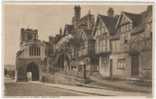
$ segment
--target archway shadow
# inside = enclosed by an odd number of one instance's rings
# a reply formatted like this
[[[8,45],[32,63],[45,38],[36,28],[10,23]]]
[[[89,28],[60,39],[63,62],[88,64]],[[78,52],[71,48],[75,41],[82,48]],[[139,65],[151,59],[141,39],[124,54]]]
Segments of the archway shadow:
[[[30,72],[31,73],[31,77],[32,81],[36,81],[39,80],[39,69],[37,64],[36,66],[36,64],[32,62],[33,63],[28,64],[27,67],[27,73]],[[27,79],[28,81],[28,76]]]

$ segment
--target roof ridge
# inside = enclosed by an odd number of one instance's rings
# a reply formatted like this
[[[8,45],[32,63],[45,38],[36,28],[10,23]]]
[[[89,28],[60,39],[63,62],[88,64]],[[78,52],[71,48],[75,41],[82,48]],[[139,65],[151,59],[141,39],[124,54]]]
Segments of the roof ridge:
[[[123,11],[122,13],[133,15],[141,15],[141,13],[134,13]]]

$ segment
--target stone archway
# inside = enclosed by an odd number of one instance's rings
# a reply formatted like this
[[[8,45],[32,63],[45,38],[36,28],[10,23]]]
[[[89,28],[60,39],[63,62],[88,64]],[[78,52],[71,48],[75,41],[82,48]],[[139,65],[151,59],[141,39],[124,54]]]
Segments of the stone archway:
[[[68,70],[69,69],[70,61],[69,56],[67,54],[63,53],[58,56],[58,60],[57,63],[60,70]]]
[[[39,80],[39,69],[38,65],[32,62],[33,63],[31,63],[27,65],[27,69],[26,69],[28,74],[28,72],[31,73],[31,77],[32,81],[36,81]],[[28,77],[27,78],[28,80]]]

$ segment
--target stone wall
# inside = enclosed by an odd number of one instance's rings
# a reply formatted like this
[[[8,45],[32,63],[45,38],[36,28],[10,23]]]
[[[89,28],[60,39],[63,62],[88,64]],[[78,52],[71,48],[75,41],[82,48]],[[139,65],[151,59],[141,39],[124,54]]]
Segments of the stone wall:
[[[131,68],[129,67],[131,66],[130,62],[130,58],[128,54],[129,53],[115,53],[117,54],[113,54],[109,57],[112,59],[112,76],[117,78],[124,79],[128,79],[126,78],[130,77]]]
[[[42,76],[42,81],[45,82],[51,83],[62,84],[77,85],[84,82],[84,79],[73,75],[66,74],[62,72],[56,72],[58,73],[50,74],[44,74],[44,76]]]
[[[151,80],[152,78],[152,51],[148,50],[150,51],[147,51],[141,52],[140,57],[140,67],[141,65],[140,72],[141,70],[140,76],[142,79],[146,79]]]
[[[26,81],[27,79],[27,66],[31,63],[33,63],[37,65],[39,70],[39,77],[41,80],[42,72],[42,71],[44,67],[41,63],[41,60],[39,59],[32,59],[34,60],[30,59],[17,59],[16,62],[16,68],[17,76],[16,74],[17,78],[16,76],[18,82],[18,80],[22,81]]]

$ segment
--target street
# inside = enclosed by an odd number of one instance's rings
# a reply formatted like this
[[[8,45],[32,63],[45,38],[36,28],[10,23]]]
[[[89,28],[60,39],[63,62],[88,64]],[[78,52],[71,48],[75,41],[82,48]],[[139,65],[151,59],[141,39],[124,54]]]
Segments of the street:
[[[153,96],[149,93],[132,92],[118,91],[106,89],[100,89],[92,88],[82,87],[66,85],[56,84],[52,84],[44,83],[37,81],[21,82],[17,82],[8,80],[6,81],[5,79],[5,83],[4,96],[94,96],[127,96],[146,96],[150,97]]]
[[[5,84],[5,90],[4,88],[5,92],[5,96],[84,96],[88,94],[86,94],[77,92],[65,89],[60,88],[50,87],[34,83],[28,82],[8,82],[6,83]]]

